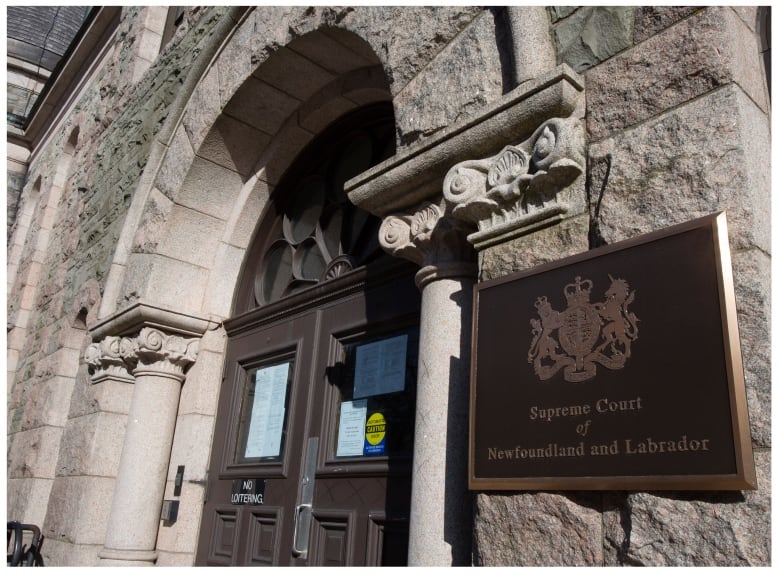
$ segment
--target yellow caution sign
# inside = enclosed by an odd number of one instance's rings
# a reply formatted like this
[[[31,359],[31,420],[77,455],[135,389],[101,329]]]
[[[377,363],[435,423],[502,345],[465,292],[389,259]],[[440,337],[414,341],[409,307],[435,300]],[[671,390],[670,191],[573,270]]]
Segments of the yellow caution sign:
[[[378,412],[371,415],[366,422],[366,428],[365,437],[368,444],[372,446],[377,446],[384,441],[386,432],[386,422],[383,414]]]

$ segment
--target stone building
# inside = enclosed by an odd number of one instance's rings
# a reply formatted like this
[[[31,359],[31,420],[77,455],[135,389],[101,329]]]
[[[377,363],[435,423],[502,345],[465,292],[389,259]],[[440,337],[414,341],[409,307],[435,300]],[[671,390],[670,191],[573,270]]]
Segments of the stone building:
[[[414,565],[770,565],[770,171],[769,8],[745,7],[192,7],[111,7],[96,8],[43,94],[48,98],[21,127],[8,127],[8,140],[25,163],[21,191],[8,233],[7,516],[42,527],[47,565],[409,564]],[[472,292],[479,283],[723,210],[727,217],[757,490],[688,491],[469,491],[467,481]],[[511,202],[481,222],[458,206],[459,194],[484,193],[487,184],[448,177],[459,166],[501,166],[490,186],[521,174],[529,157],[549,176],[547,192],[564,207],[525,221]]]

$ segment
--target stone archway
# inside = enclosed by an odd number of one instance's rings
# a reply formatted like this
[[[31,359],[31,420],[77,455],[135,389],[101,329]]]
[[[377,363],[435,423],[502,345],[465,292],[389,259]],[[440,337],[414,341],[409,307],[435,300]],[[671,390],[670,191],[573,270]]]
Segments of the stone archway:
[[[240,45],[252,21],[247,18],[196,85],[170,139],[168,148],[131,207],[107,285],[100,318],[91,330],[95,343],[87,353],[96,378],[116,377],[135,386],[102,557],[105,564],[142,564],[156,561],[158,541],[176,546],[183,522],[158,528],[162,500],[177,464],[184,462],[186,486],[181,496],[188,503],[185,529],[196,530],[203,497],[201,483],[206,471],[224,343],[220,321],[229,315],[234,286],[255,226],[265,207],[267,198],[291,161],[315,134],[342,115],[368,103],[391,100],[380,62],[363,40],[350,33],[333,29],[314,30],[279,48],[258,67],[249,71],[229,98],[219,81],[235,55],[233,44]],[[332,67],[320,55],[336,50],[342,53]],[[125,528],[132,516],[134,529]],[[161,437],[149,438],[150,430]],[[186,373],[187,383],[179,396]]]

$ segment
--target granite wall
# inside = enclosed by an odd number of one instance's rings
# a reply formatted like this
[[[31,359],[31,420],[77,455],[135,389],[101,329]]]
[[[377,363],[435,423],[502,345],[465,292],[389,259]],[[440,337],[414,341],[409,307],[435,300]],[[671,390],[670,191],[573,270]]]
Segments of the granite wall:
[[[742,492],[566,492],[480,493],[476,495],[474,555],[476,565],[646,565],[651,566],[770,565],[770,389],[769,300],[771,250],[769,232],[769,101],[756,35],[757,10],[748,8],[570,8],[549,8],[559,58],[585,74],[587,99],[588,171],[586,192],[590,210],[554,227],[484,251],[480,256],[483,280],[723,210],[727,213],[754,456],[758,477],[758,490]]]
[[[378,61],[396,113],[397,144],[401,151],[469,117],[516,86],[518,64],[536,55],[512,53],[512,15],[506,8],[440,7],[292,7],[230,8],[188,8],[176,35],[143,74],[138,73],[139,43],[151,9],[125,6],[114,43],[52,138],[33,154],[18,212],[29,219],[9,244],[8,341],[8,516],[43,526],[47,562],[54,565],[95,565],[103,542],[133,386],[115,383],[91,384],[82,357],[100,309],[109,314],[143,298],[176,298],[151,276],[167,265],[166,283],[186,283],[181,302],[217,319],[227,316],[245,248],[278,175],[264,174],[251,194],[238,193],[259,156],[245,153],[246,126],[223,131],[233,137],[230,165],[207,149],[215,133],[227,125],[222,109],[245,113],[238,95],[253,75],[267,81],[285,77],[269,57],[324,26],[341,29],[352,54]],[[567,63],[585,77],[588,171],[582,186],[584,208],[557,225],[485,250],[480,255],[481,281],[723,209],[727,209],[759,490],[741,493],[475,493],[474,565],[769,565],[770,542],[769,179],[769,104],[754,8],[555,7],[547,9],[558,63]],[[224,347],[224,331],[207,332],[182,394],[168,482],[171,489],[177,462],[187,463],[181,516],[174,526],[160,526],[158,564],[185,565],[193,563]],[[323,51],[312,75],[285,79],[289,153],[293,154],[341,104],[335,96],[323,107],[308,89],[320,74],[340,77],[338,52]],[[192,185],[205,202],[195,211],[176,204]],[[207,242],[229,237],[226,245],[207,249],[211,262],[192,261]],[[109,281],[119,253],[130,265],[116,285]],[[149,196],[129,218],[135,199],[146,184]],[[183,276],[183,264],[214,275]],[[194,160],[196,151],[211,159]]]

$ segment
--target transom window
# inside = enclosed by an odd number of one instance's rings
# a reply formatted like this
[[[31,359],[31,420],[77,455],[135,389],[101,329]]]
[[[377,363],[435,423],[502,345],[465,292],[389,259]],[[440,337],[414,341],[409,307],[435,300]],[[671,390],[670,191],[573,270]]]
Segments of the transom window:
[[[351,114],[330,128],[308,148],[288,171],[272,199],[275,210],[269,213],[273,221],[267,226],[269,234],[260,234],[256,241],[263,242],[263,247],[251,251],[259,255],[254,284],[255,305],[265,305],[323,281],[334,278],[383,256],[378,240],[379,219],[351,204],[343,190],[346,181],[392,155],[395,145],[391,109],[388,104],[360,110]]]

